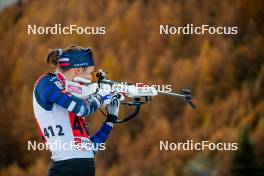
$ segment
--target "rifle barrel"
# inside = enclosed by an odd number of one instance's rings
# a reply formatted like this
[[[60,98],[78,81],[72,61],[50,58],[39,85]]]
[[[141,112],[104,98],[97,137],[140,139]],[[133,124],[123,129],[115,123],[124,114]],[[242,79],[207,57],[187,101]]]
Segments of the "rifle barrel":
[[[158,91],[158,93],[161,93],[159,94],[170,96],[171,95],[172,96],[185,97],[185,95],[177,93],[169,92]]]

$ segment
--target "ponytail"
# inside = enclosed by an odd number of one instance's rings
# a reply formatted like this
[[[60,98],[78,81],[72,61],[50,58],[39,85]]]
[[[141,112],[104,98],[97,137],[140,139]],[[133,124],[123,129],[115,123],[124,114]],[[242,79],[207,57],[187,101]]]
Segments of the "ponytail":
[[[50,64],[57,66],[58,62],[60,58],[60,54],[61,55],[63,51],[60,49],[53,49],[55,50],[50,50],[47,56],[46,61],[49,65]]]

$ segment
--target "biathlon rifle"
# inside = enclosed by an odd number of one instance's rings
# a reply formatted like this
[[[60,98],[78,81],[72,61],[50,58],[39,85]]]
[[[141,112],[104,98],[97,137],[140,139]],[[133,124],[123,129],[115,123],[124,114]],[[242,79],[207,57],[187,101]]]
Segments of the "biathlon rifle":
[[[190,105],[195,110],[196,106],[192,101],[192,95],[191,90],[185,89],[181,89],[178,93],[161,91],[156,89],[154,86],[150,86],[139,83],[135,85],[130,83],[124,82],[118,82],[107,79],[107,72],[100,70],[96,73],[97,83],[92,83],[85,79],[78,77],[75,78],[73,82],[71,81],[67,81],[65,86],[67,91],[80,98],[84,99],[88,98],[92,94],[96,93],[103,90],[103,91],[111,93],[117,92],[122,94],[126,98],[122,98],[121,105],[126,106],[131,106],[135,108],[133,112],[125,117],[117,120],[117,123],[123,123],[128,121],[134,118],[139,112],[142,105],[146,103],[151,101],[154,96],[161,95],[165,95],[170,96],[179,97]],[[103,107],[110,103],[110,99],[104,102]],[[107,115],[100,109],[104,116]],[[131,101],[124,101],[127,99],[133,100]]]

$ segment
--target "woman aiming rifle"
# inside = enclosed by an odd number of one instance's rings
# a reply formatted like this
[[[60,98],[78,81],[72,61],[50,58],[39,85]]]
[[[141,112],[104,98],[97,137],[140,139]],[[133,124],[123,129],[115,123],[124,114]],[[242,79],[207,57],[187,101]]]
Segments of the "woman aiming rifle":
[[[91,81],[94,70],[94,63],[91,48],[87,49],[75,46],[64,49],[56,49],[49,52],[46,60],[57,67],[55,73],[48,73],[40,77],[35,84],[33,95],[33,104],[35,117],[39,127],[41,136],[45,143],[50,144],[54,143],[69,144],[76,144],[68,150],[64,148],[57,149],[49,148],[52,154],[51,158],[53,162],[50,167],[48,174],[50,176],[58,176],[62,175],[73,176],[91,176],[95,175],[95,170],[94,157],[96,152],[94,148],[97,147],[90,147],[87,149],[87,146],[97,145],[97,146],[105,142],[117,119],[120,103],[120,95],[115,93],[108,95],[101,93],[92,94],[90,97],[84,100],[76,97],[65,90],[65,80],[72,81],[77,77]],[[107,107],[108,117],[97,133],[91,137],[88,135],[88,131],[85,125],[85,118],[90,118],[88,117],[101,107],[106,98],[110,98],[110,103]],[[85,147],[78,147],[80,145]]]

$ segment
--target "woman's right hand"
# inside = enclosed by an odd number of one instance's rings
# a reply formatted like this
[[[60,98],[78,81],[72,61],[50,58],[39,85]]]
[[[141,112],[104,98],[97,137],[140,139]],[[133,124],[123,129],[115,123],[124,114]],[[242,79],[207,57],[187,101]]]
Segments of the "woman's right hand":
[[[105,105],[109,104],[110,100],[112,96],[111,97],[111,92],[109,91],[104,90],[106,89],[99,89],[97,93],[95,94],[99,95],[100,99],[99,97],[101,104],[101,105]]]

